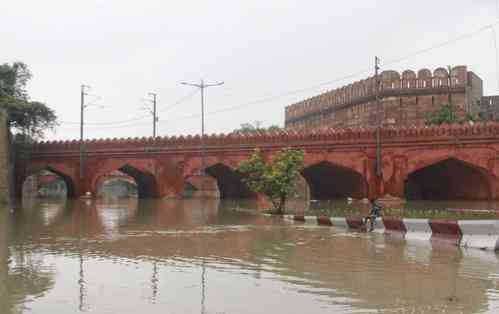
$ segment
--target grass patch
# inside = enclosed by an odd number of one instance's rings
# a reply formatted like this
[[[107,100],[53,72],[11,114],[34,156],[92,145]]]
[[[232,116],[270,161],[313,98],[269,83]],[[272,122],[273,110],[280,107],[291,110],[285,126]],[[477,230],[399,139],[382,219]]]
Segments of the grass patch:
[[[461,212],[451,211],[444,209],[412,209],[390,208],[382,208],[382,216],[390,217],[405,218],[436,219],[465,220],[493,220],[497,219],[496,212],[494,211],[467,211]],[[305,215],[327,216],[334,217],[362,217],[368,215],[368,210],[360,208],[317,208],[305,212]]]

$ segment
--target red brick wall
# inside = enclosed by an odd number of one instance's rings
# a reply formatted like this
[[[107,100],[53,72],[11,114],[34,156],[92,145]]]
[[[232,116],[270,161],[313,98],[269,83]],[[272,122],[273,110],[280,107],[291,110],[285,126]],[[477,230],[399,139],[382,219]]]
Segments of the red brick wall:
[[[453,67],[450,76],[446,69],[439,68],[432,72],[426,69],[415,72],[408,70],[400,74],[394,71],[385,71],[380,74],[381,117],[383,125],[405,126],[410,125],[420,126],[424,125],[430,113],[436,110],[441,106],[449,103],[449,93],[452,102],[458,109],[458,114],[463,117],[483,95],[482,80],[464,66]],[[377,104],[375,100],[374,78],[368,78],[305,100],[287,107],[285,112],[286,120],[286,128],[301,129],[327,127],[367,127],[377,125]]]

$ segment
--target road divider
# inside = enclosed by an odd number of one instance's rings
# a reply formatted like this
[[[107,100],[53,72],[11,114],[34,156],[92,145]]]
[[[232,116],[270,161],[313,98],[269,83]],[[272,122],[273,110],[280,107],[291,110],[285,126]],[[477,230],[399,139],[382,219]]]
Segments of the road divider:
[[[459,245],[463,247],[494,251],[499,250],[499,220],[462,220],[440,219],[424,219],[392,217],[382,217],[375,219],[373,232],[394,235],[399,235],[407,240],[434,241],[442,241],[455,245]],[[359,230],[365,231],[370,226],[364,224],[362,217],[338,217],[316,216],[292,215],[274,215],[266,213],[262,215],[267,218],[279,217],[288,222],[303,223],[313,225],[332,226],[340,228]]]
[[[476,248],[495,251],[499,248],[499,221],[495,220],[459,220],[458,224],[462,234],[460,245],[464,247]]]
[[[432,235],[432,230],[428,219],[408,218],[404,218],[403,223],[406,229],[405,238],[407,240],[418,240],[427,241],[431,239]]]

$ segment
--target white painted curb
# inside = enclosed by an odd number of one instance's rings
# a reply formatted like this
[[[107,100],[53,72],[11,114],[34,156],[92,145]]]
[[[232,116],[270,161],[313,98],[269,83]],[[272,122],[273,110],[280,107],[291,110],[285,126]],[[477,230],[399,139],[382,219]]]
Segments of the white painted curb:
[[[348,224],[345,217],[331,217],[330,219],[331,223],[333,226],[347,229],[348,228]]]
[[[431,227],[429,223],[429,219],[404,218],[403,221],[406,229],[405,238],[407,240],[418,240],[427,241],[431,239],[432,233]]]
[[[462,237],[460,245],[464,247],[484,249],[493,251],[499,249],[499,221],[495,220],[459,220],[458,223],[462,233]]]
[[[287,221],[294,222],[294,215],[283,215],[283,219]]]

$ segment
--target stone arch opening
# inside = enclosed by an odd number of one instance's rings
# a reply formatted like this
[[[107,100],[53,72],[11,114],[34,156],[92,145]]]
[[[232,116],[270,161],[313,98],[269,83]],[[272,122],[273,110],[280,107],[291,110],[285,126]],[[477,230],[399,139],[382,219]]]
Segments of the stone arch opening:
[[[484,169],[454,158],[449,158],[412,172],[407,178],[405,182],[405,197],[409,200],[489,200],[491,197],[491,187],[488,175]]]
[[[117,170],[104,175],[100,177],[97,184],[96,193],[97,196],[103,198],[130,198],[138,197],[138,187],[137,183],[134,178],[121,171]]]
[[[344,167],[325,161],[305,168],[301,173],[308,183],[310,191],[310,196],[312,199],[323,200],[339,199],[349,197],[360,199],[366,197],[367,197],[367,182],[361,174],[351,169]]]
[[[127,164],[118,169],[122,173],[123,173],[132,178],[136,182],[137,196],[139,198],[157,198],[158,194],[157,184],[155,178],[152,174],[142,171]]]
[[[257,197],[247,186],[243,181],[243,175],[236,171],[220,163],[214,165],[206,168],[206,174],[216,179],[220,197],[222,199],[253,199]]]
[[[75,190],[74,183],[71,177],[48,166],[47,168],[37,171],[31,174],[23,180],[21,193],[22,197],[60,198],[75,198]]]

